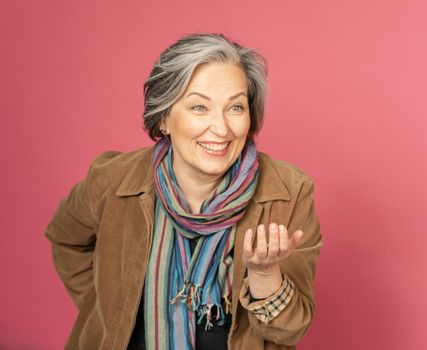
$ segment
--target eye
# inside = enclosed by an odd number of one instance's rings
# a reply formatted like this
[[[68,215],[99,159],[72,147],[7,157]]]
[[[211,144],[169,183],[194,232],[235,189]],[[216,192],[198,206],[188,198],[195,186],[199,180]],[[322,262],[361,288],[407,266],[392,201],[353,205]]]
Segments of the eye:
[[[197,112],[202,112],[206,109],[205,106],[201,105],[195,105],[197,106],[193,106],[192,109],[193,110]]]
[[[244,110],[243,106],[241,105],[235,105],[231,107],[233,110],[233,111],[240,112]]]

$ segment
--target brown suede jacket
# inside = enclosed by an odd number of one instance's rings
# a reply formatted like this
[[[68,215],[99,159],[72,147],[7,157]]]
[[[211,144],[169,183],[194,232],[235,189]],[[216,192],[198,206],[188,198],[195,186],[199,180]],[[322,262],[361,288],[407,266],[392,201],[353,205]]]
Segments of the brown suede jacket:
[[[96,350],[126,350],[134,325],[143,287],[150,247],[153,222],[155,196],[151,161],[153,147],[126,152],[109,151],[101,154],[92,162],[86,178],[74,186],[67,197],[61,200],[53,217],[46,228],[45,235],[51,243],[54,266],[72,299],[79,309],[79,313],[65,347],[69,349]],[[244,215],[238,224],[235,238],[232,307],[232,325],[229,333],[228,348],[233,350],[260,349],[293,349],[309,328],[312,322],[315,308],[313,289],[317,259],[323,242],[313,200],[313,183],[310,177],[295,165],[273,159],[259,151],[260,175],[255,193],[249,203]],[[281,263],[281,270],[294,282],[295,291],[290,301],[279,315],[266,324],[257,319],[252,312],[247,309],[251,304],[243,282],[247,270],[241,259],[244,233],[249,228],[255,228],[261,223],[267,225],[272,222],[285,225],[290,233],[301,228],[304,232],[301,243],[295,251]]]

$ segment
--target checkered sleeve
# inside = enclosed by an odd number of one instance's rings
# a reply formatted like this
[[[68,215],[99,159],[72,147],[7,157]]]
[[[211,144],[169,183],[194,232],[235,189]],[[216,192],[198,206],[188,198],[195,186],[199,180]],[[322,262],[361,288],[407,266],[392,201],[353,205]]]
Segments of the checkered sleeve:
[[[253,299],[250,294],[248,279],[247,276],[243,281],[243,285],[239,296],[240,302],[244,308],[253,313],[255,317],[266,324],[273,319],[278,316],[290,301],[294,293],[294,283],[285,273],[283,276],[283,282],[280,288],[272,295],[264,299]]]

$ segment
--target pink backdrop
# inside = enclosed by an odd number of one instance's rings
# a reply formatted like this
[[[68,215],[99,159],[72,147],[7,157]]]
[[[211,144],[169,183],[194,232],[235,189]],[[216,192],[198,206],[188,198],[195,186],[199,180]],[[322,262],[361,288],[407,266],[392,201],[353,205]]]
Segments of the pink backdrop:
[[[159,52],[183,34],[198,31],[221,32],[259,50],[268,59],[270,92],[265,126],[258,140],[261,149],[275,157],[295,163],[307,171],[315,180],[315,196],[325,243],[319,262],[316,286],[317,309],[313,325],[298,349],[427,349],[426,326],[427,301],[425,212],[427,207],[427,130],[426,113],[427,51],[426,2],[410,0],[308,1],[233,1],[217,0],[204,5],[201,0],[169,2],[140,1],[3,1],[0,9],[1,37],[1,132],[2,154],[0,267],[2,278],[0,293],[0,349],[62,349],[76,316],[76,310],[54,271],[49,245],[43,233],[60,200],[76,182],[84,177],[92,158],[106,150],[130,150],[151,144],[141,127],[143,100],[142,86]]]

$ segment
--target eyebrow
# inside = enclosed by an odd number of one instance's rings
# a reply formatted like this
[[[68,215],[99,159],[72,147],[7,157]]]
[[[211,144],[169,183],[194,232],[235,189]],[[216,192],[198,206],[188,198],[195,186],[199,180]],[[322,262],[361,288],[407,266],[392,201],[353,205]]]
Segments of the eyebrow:
[[[187,98],[192,95],[194,94],[195,95],[199,95],[201,97],[206,99],[210,101],[211,99],[207,96],[197,92],[193,92],[186,96],[186,98]],[[246,95],[244,92],[240,92],[230,97],[229,100],[233,100],[234,99],[241,95],[247,96]]]

